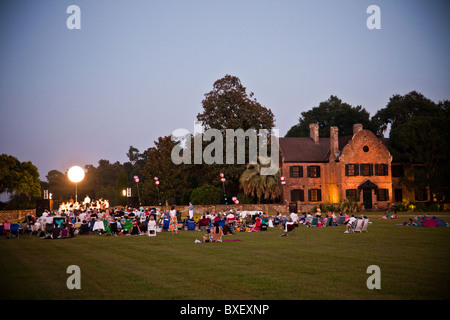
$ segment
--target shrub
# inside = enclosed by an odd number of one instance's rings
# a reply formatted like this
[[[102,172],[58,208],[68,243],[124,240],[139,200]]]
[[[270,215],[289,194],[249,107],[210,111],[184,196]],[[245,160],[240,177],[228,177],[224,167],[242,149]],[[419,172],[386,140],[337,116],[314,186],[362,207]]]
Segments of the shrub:
[[[223,198],[223,194],[222,190],[218,188],[211,185],[204,185],[204,186],[194,189],[191,194],[190,199],[193,204],[205,205],[222,203]]]

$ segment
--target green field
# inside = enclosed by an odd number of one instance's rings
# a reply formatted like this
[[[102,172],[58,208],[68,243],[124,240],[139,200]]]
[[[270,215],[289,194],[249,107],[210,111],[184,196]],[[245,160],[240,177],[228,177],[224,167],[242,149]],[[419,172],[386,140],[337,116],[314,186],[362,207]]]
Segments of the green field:
[[[158,233],[156,237],[91,235],[61,240],[44,240],[35,236],[21,235],[19,239],[0,239],[1,299],[51,300],[56,299],[98,299],[102,300],[121,299],[180,300],[239,300],[366,299],[448,299],[450,284],[450,227],[431,228],[396,226],[408,218],[400,216],[397,220],[384,220],[374,217],[367,233],[344,234],[345,227],[310,228],[300,227],[285,237],[280,237],[282,231],[275,227],[265,232],[251,233],[245,232],[224,236],[224,239],[237,239],[242,240],[219,243],[193,243],[197,239],[201,239],[204,232],[194,231],[179,231],[177,237],[168,232]],[[71,265],[78,265],[81,271],[81,289],[68,290],[66,283],[68,276],[67,267]],[[366,283],[368,277],[367,268],[372,265],[380,266],[381,273],[381,289],[368,290]]]

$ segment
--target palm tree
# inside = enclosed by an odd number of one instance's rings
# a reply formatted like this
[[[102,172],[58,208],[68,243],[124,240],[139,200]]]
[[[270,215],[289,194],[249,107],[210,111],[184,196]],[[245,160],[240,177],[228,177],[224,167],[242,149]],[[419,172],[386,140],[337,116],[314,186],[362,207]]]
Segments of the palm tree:
[[[267,200],[274,200],[281,195],[281,185],[280,181],[281,173],[281,169],[279,169],[277,173],[273,175],[260,175],[261,168],[265,165],[255,164],[247,164],[246,169],[242,174],[239,180],[240,186],[243,190],[245,194],[257,197],[257,202],[259,205],[262,197]]]

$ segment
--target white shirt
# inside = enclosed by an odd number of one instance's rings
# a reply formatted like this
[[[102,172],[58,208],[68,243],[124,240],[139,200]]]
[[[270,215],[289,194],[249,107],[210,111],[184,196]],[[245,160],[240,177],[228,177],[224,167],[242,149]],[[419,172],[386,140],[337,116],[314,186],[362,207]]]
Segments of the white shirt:
[[[297,222],[298,222],[298,214],[293,212],[294,213],[291,213],[290,217],[294,223]]]

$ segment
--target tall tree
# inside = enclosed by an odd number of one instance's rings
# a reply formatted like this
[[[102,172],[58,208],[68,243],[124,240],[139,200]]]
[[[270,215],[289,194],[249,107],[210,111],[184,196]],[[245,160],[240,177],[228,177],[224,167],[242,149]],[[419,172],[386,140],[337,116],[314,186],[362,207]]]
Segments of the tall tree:
[[[226,76],[214,82],[213,90],[206,94],[202,103],[204,112],[197,115],[197,119],[203,123],[205,129],[213,128],[221,130],[230,129],[243,129],[244,131],[248,129],[265,129],[269,130],[273,128],[275,121],[274,116],[271,110],[263,106],[253,97],[254,93],[247,94],[246,89],[242,84],[238,77],[229,75],[224,75]]]
[[[214,82],[213,88],[210,92],[206,93],[202,102],[203,112],[197,115],[197,120],[201,122],[205,129],[217,129],[222,132],[223,142],[223,155],[226,156],[226,150],[225,130],[230,129],[234,130],[241,129],[245,132],[249,129],[260,130],[260,129],[271,130],[274,128],[275,120],[273,113],[270,109],[260,104],[254,96],[253,92],[247,93],[247,89],[243,85],[237,76],[226,75]],[[222,187],[220,180],[219,174],[222,173],[226,176],[226,189],[228,194],[236,195],[239,191],[239,177],[245,169],[245,164],[240,164],[226,165],[224,160],[223,164],[210,164],[194,165],[193,170],[198,173],[199,185],[210,184],[218,187]],[[248,141],[245,141],[245,156],[247,164],[248,151]],[[235,155],[233,159],[237,159]]]
[[[40,196],[41,191],[38,168],[29,161],[21,162],[16,158],[6,154],[2,154],[0,157],[0,192],[6,192],[26,195],[30,200],[32,196]]]
[[[143,173],[146,181],[143,185],[144,193],[144,198],[145,203],[158,203],[159,199],[163,205],[167,202],[170,204],[181,204],[185,198],[189,201],[189,196],[192,191],[192,187],[189,183],[190,174],[189,173],[189,165],[178,165],[174,163],[171,158],[172,149],[177,145],[172,141],[170,136],[160,137],[154,142],[155,146],[147,149],[147,159]],[[157,177],[159,182],[157,187],[155,183],[155,177]]]
[[[378,136],[383,136],[384,132],[388,129],[389,124],[393,130],[395,127],[404,123],[411,118],[419,116],[430,117],[436,115],[436,112],[440,112],[441,107],[431,100],[427,98],[422,94],[415,91],[412,91],[403,96],[398,94],[392,96],[389,101],[386,107],[379,110],[372,118],[373,125],[378,128],[377,133]],[[446,108],[443,105],[442,108]]]
[[[411,190],[429,188],[433,199],[449,199],[450,182],[450,152],[448,145],[450,138],[450,104],[448,100],[436,103],[425,97],[421,94],[414,91],[404,96],[394,95],[390,100],[386,108],[382,109],[377,113],[376,118],[381,124],[381,128],[387,128],[387,124],[391,124],[390,137],[390,150],[395,161],[401,163],[410,169],[411,175],[403,178],[402,182]]]
[[[314,107],[310,110],[302,112],[298,124],[297,124],[290,128],[285,137],[305,137],[309,136],[309,123],[319,123],[319,134],[323,137],[329,137],[330,133],[330,126],[337,126],[339,129],[339,134],[344,136],[353,134],[353,124],[357,123],[361,123],[365,129],[372,130],[374,133],[378,131],[370,119],[370,114],[361,106],[354,107],[344,102],[336,96],[331,95],[327,101],[320,102],[318,107]]]

